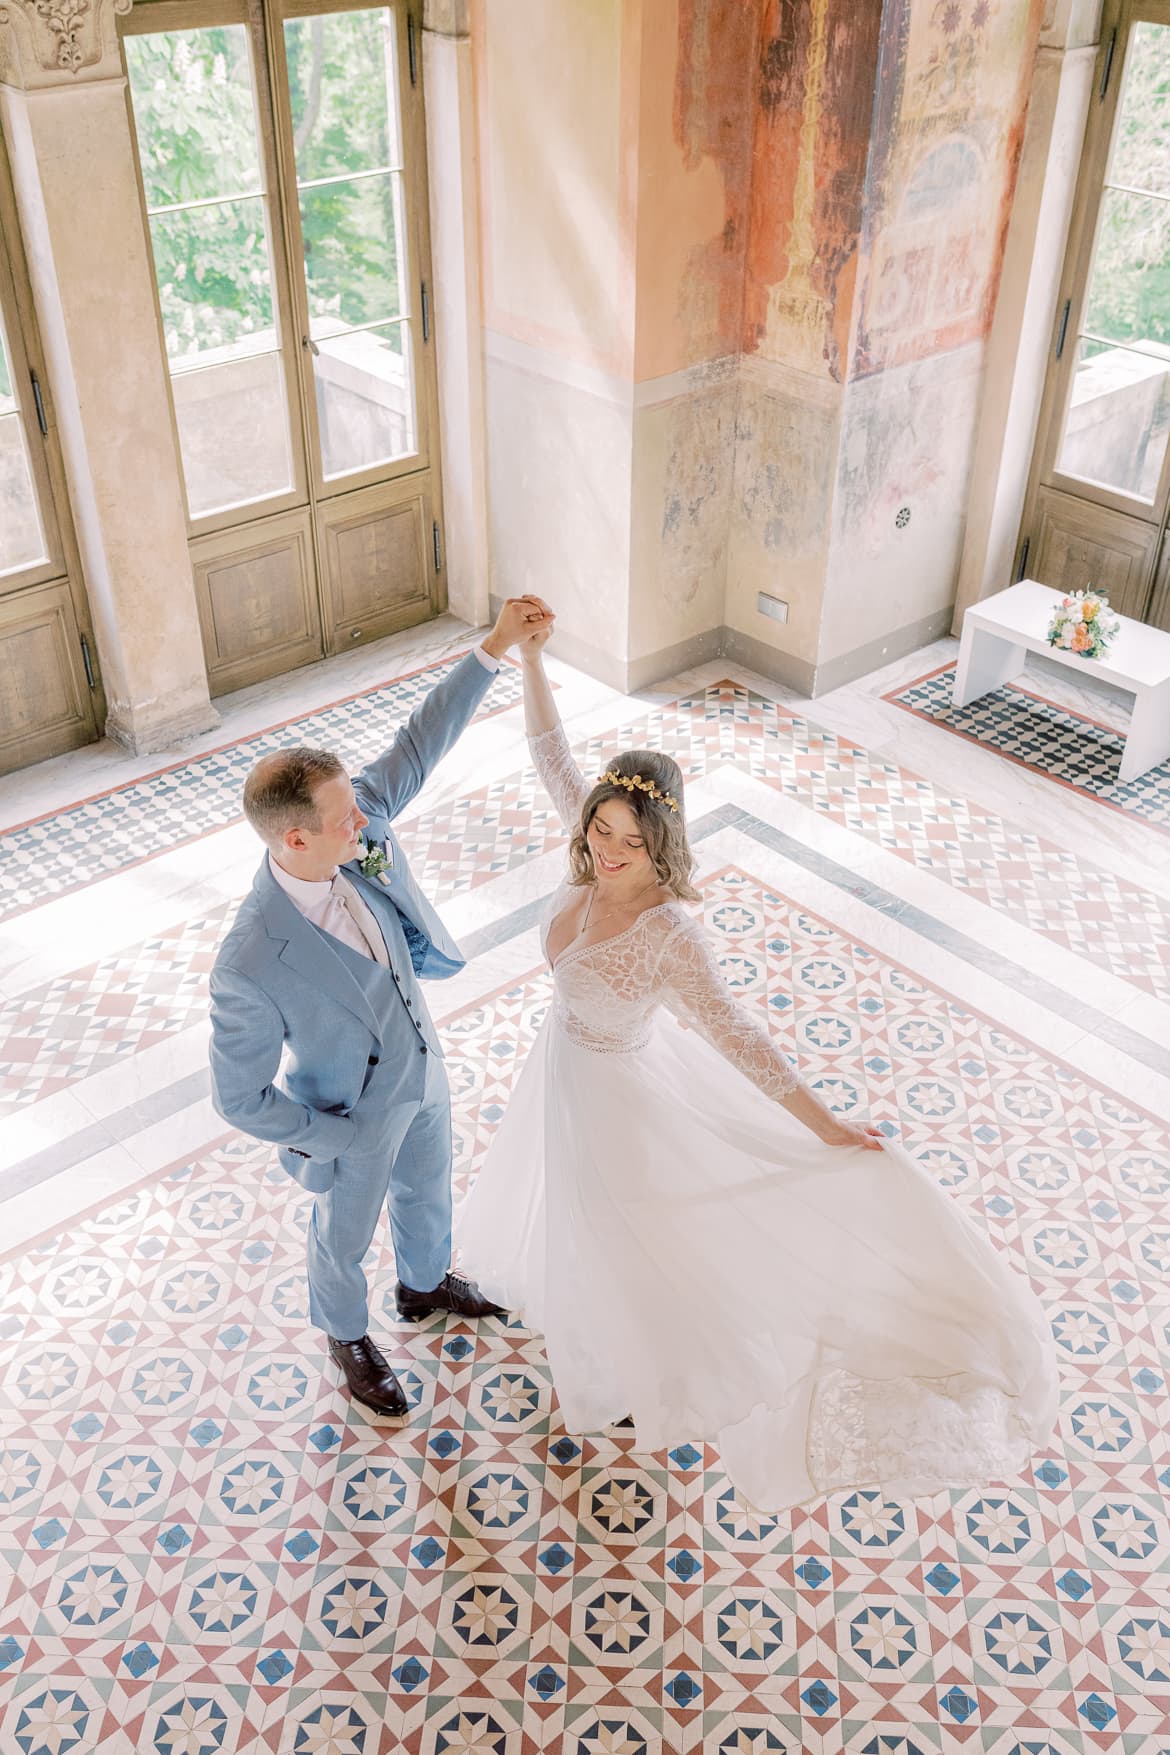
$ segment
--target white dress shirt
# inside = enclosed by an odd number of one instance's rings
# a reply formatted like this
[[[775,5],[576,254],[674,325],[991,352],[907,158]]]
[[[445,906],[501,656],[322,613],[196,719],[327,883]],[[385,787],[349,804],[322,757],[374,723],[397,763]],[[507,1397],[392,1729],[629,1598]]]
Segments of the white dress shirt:
[[[272,876],[302,914],[313,924],[332,935],[363,956],[372,957],[371,948],[352,915],[337,895],[333,885],[333,876],[323,881],[312,881],[299,878],[289,873],[269,853],[269,865]],[[494,673],[500,669],[500,660],[487,653],[482,646],[476,646],[475,655],[484,668]],[[358,906],[368,918],[367,926],[381,936],[375,917],[359,895],[354,892]]]
[[[336,894],[332,878],[322,881],[312,881],[299,878],[286,871],[269,853],[269,866],[274,879],[290,898],[301,914],[313,924],[337,938],[351,949],[366,957],[373,956],[370,947],[350,912]],[[366,908],[373,931],[380,931],[371,912]]]

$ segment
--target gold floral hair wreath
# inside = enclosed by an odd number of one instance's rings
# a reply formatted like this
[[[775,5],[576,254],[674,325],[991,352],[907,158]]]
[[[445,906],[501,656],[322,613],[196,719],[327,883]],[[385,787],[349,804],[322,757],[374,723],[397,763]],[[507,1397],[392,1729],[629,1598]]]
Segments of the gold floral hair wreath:
[[[639,774],[628,776],[609,769],[599,777],[597,784],[607,783],[624,788],[628,791],[638,790],[644,792],[654,800],[662,803],[673,812],[678,813],[678,803],[672,795],[662,793],[652,781],[645,779]]]

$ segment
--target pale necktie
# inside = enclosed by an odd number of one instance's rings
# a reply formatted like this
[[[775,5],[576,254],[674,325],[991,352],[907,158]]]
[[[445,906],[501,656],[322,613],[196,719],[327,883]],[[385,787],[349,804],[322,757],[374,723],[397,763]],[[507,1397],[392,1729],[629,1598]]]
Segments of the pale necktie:
[[[373,958],[383,967],[389,967],[389,958],[384,940],[375,918],[354,887],[344,875],[338,872],[332,880],[330,902],[340,904],[348,915]]]

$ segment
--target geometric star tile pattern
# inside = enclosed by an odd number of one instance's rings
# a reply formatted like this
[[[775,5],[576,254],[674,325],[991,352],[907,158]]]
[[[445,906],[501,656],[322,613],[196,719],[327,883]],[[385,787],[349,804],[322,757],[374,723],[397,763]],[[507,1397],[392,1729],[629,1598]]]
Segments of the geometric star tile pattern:
[[[0,1114],[8,1113],[91,1076],[207,1017],[208,976],[234,904],[224,904],[200,917],[169,928],[126,951],[91,964],[0,1003]]]
[[[729,867],[705,880],[704,911],[727,977],[836,1108],[898,1128],[909,1149],[1038,1288],[1051,1316],[1063,1373],[1059,1428],[1026,1476],[990,1490],[903,1501],[851,1490],[770,1519],[737,1502],[711,1448],[692,1442],[649,1456],[623,1431],[583,1438],[564,1431],[540,1340],[516,1324],[395,1326],[389,1239],[380,1231],[371,1262],[375,1320],[412,1404],[404,1428],[367,1426],[343,1395],[306,1320],[303,1250],[309,1203],[261,1145],[232,1135],[0,1265],[0,1565],[0,1748],[33,1755],[103,1750],[181,1755],[380,1755],[384,1752],[790,1752],[1163,1750],[1170,1705],[1170,1612],[1158,1569],[1170,1560],[1170,1404],[1164,1375],[1170,1317],[1170,1157],[1150,1117],[808,912],[749,871]],[[549,1000],[549,979],[538,969],[445,1021],[460,1181],[475,1173]]]
[[[1161,897],[1031,834],[970,800],[948,796],[934,785],[804,722],[738,685],[727,682],[658,708],[592,738],[576,752],[589,773],[618,747],[648,744],[671,751],[691,779],[730,761],[783,793],[1141,990],[1170,999],[1170,905]],[[206,1008],[206,977],[231,908],[221,908],[0,1004],[0,1115],[51,1094],[197,1021]],[[564,833],[532,769],[450,799],[397,826],[419,883],[440,904],[565,843]],[[306,734],[325,742],[327,733],[315,724]],[[140,845],[152,819],[141,818]]]
[[[1164,763],[1125,783],[1116,778],[1125,740],[1116,731],[1028,689],[1009,684],[961,708],[953,705],[954,664],[949,665],[883,697],[891,703],[1121,810],[1131,813],[1153,826],[1170,832],[1170,762]]]
[[[461,660],[455,656],[211,752],[193,758],[5,832],[3,865],[0,869],[0,918],[6,918],[240,819],[242,784],[251,765],[267,751],[306,740],[335,750],[352,772],[393,740],[394,733],[443,673]],[[500,713],[520,699],[521,681],[517,666],[504,664],[477,720]]]

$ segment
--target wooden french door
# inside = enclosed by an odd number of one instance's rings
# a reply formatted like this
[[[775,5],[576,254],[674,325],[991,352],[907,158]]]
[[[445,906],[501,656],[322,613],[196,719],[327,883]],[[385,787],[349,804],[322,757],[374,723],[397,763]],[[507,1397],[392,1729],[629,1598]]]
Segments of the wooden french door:
[[[1095,584],[1122,614],[1170,626],[1170,198],[1170,0],[1106,0],[1101,48],[1059,304],[1057,325],[1020,539],[1018,572],[1063,589]]]
[[[124,54],[190,524],[192,556],[210,684],[218,694],[423,620],[446,607],[434,370],[419,23],[406,4],[335,0],[139,0],[124,28]]]
[[[101,734],[105,712],[89,610],[70,518],[63,467],[46,381],[6,155],[0,139],[0,772],[9,772],[95,740]]]

